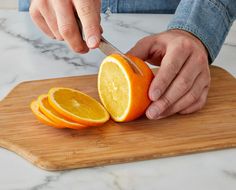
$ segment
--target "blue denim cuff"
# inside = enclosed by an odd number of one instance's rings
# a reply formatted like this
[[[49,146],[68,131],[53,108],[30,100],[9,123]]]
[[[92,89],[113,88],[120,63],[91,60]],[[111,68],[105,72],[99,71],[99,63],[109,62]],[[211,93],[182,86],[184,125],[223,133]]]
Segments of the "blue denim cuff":
[[[233,21],[229,16],[228,12],[226,8],[220,1],[214,0],[182,0],[179,5],[177,9],[174,17],[172,21],[168,24],[168,29],[179,29],[187,31],[198,37],[208,50],[210,61],[210,63],[214,61],[220,50],[228,33]]]
[[[19,11],[29,11],[30,1],[31,0],[18,0],[18,3]]]
[[[172,13],[173,14],[176,8],[180,1],[181,0],[102,0],[102,12],[105,13],[108,9],[113,13],[151,13],[168,14]]]

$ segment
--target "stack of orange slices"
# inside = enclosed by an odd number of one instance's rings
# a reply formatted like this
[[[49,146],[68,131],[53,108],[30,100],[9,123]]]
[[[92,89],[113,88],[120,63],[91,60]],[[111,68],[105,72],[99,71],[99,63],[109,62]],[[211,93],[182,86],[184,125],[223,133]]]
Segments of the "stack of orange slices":
[[[126,59],[124,59],[120,54],[112,54],[104,59],[100,67],[98,78],[98,92],[102,104],[93,98],[77,90],[66,88],[51,88],[47,94],[40,95],[37,100],[34,100],[31,104],[31,109],[36,117],[43,123],[50,126],[58,128],[66,128],[79,129],[91,126],[98,126],[103,124],[108,121],[110,117],[117,122],[125,122],[134,120],[143,114],[150,103],[151,102],[148,97],[148,90],[153,77],[153,73],[147,65],[146,63],[134,56],[128,55],[131,60],[136,63],[142,73],[135,73],[129,65]]]
[[[88,126],[98,126],[104,123],[109,120],[109,115],[105,108],[96,100],[89,96],[79,91],[73,89],[67,88],[53,88],[49,90],[48,94],[44,94],[39,96],[37,100],[34,100],[31,104],[31,109],[37,118],[43,123],[50,126],[58,128],[66,128],[79,129],[84,128]]]

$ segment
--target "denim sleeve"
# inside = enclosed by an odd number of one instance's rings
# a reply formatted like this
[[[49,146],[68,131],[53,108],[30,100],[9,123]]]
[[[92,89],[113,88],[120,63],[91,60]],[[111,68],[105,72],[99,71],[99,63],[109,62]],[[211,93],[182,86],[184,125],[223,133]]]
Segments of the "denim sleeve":
[[[29,11],[30,1],[31,0],[18,0],[18,3],[19,11]]]
[[[176,10],[175,15],[172,21],[168,24],[168,29],[181,29],[187,31],[191,33],[200,39],[207,49],[209,54],[210,63],[214,61],[220,50],[229,31],[232,24],[236,17],[236,0],[181,0],[181,1]]]
[[[159,14],[173,14],[175,11],[180,1],[181,0],[102,0],[102,3],[101,10],[104,14],[108,9],[109,8],[112,13],[140,13]]]

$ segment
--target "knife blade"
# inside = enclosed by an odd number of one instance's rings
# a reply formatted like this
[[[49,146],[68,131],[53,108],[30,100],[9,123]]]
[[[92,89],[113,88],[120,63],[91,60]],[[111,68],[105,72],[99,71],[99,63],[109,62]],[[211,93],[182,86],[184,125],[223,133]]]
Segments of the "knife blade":
[[[109,42],[102,36],[101,35],[101,40],[99,46],[99,48],[104,54],[108,56],[114,53],[118,54],[124,58],[128,63],[133,70],[136,74],[141,74],[142,76],[142,72],[136,64],[136,63],[133,62],[129,57],[122,53],[119,49],[114,46]]]
[[[136,64],[137,63],[135,63],[127,56],[123,53],[117,48],[108,41],[102,36],[101,35],[101,40],[99,46],[99,48],[104,54],[108,56],[114,53],[118,54],[124,58],[130,66],[135,73],[138,74],[142,75],[142,72]],[[79,18],[78,17],[77,21],[79,29],[81,33],[82,38],[84,39],[84,34],[82,24]]]

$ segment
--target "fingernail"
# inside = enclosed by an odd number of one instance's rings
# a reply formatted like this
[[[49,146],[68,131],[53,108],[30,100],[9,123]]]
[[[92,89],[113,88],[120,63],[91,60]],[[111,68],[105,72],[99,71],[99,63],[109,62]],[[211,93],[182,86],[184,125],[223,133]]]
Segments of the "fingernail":
[[[147,111],[147,115],[149,119],[154,119],[158,118],[159,114],[160,115],[159,111],[157,107],[150,107]]]
[[[156,89],[152,92],[151,97],[152,102],[153,101],[157,101],[161,95],[161,93],[159,89]]]
[[[98,38],[96,36],[92,36],[88,38],[87,43],[87,44],[89,48],[93,48],[97,45],[98,41]]]

